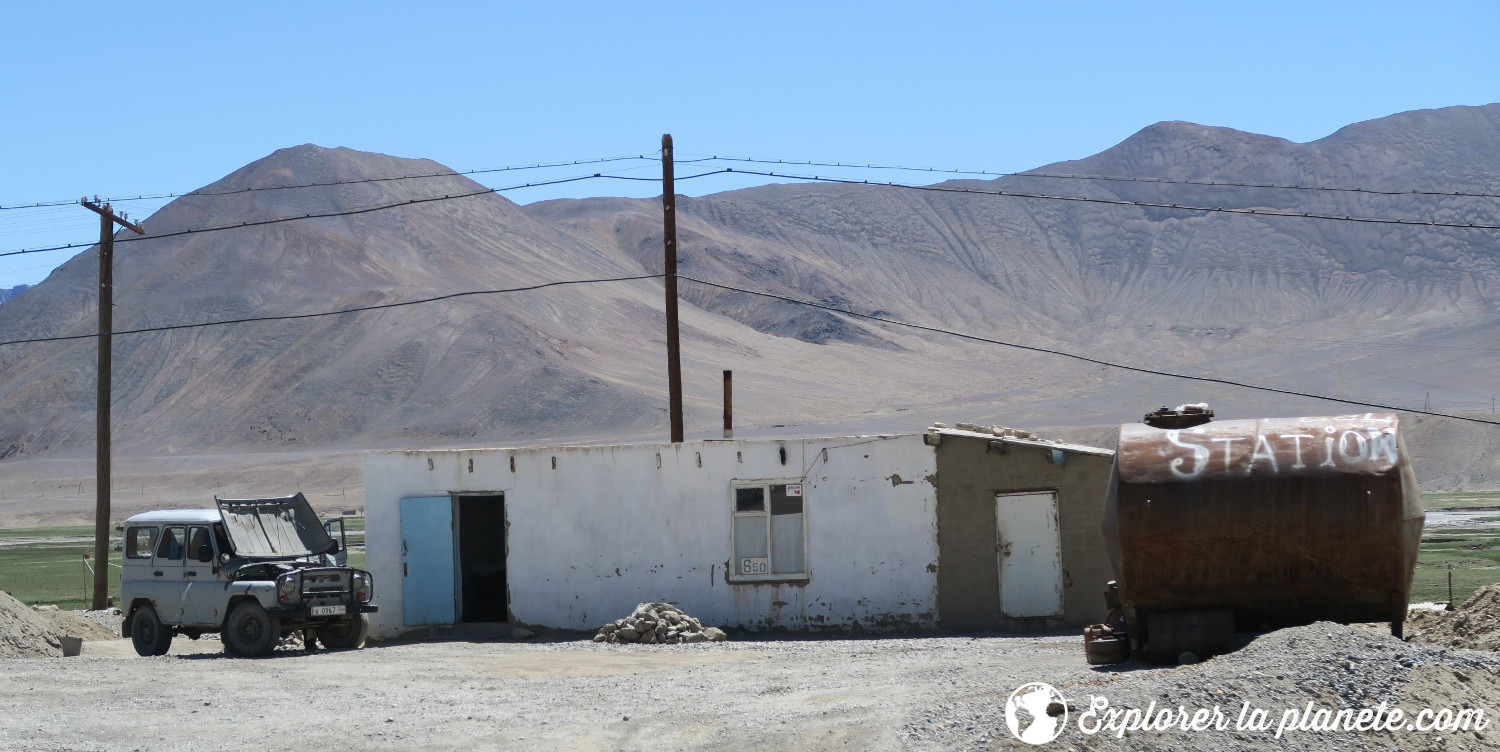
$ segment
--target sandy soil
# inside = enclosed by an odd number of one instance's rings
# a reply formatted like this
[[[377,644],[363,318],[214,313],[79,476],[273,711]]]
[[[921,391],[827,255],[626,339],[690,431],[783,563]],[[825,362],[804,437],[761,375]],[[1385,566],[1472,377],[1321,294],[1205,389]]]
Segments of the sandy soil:
[[[1236,653],[1181,667],[1088,666],[1078,636],[938,636],[865,639],[746,639],[690,645],[602,645],[581,636],[514,642],[451,641],[379,645],[348,652],[282,650],[263,660],[224,656],[216,640],[175,640],[171,655],[135,658],[125,640],[86,643],[83,657],[5,660],[0,696],[0,749],[196,750],[203,749],[579,749],[876,749],[1026,749],[1007,727],[1006,702],[1026,682],[1047,682],[1066,695],[1069,715],[1054,748],[1122,750],[1176,748],[1217,750],[1492,749],[1500,737],[1500,719],[1481,732],[1286,732],[1164,730],[1086,734],[1077,725],[1092,696],[1106,697],[1117,707],[1223,705],[1233,714],[1245,701],[1278,713],[1310,702],[1329,707],[1375,705],[1477,707],[1500,717],[1500,654],[1401,642],[1380,631],[1322,623],[1263,635]]]

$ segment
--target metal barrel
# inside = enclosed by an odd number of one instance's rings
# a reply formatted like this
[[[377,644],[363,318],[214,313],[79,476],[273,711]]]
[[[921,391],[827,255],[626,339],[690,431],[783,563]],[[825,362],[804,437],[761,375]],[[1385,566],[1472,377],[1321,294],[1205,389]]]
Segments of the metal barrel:
[[[1394,413],[1221,421],[1169,430],[1140,424],[1123,424],[1102,529],[1113,562],[1127,619],[1134,624],[1169,623],[1168,614],[1230,610],[1238,630],[1259,630],[1328,620],[1342,622],[1390,621],[1398,635],[1405,615],[1425,517],[1415,476]]]

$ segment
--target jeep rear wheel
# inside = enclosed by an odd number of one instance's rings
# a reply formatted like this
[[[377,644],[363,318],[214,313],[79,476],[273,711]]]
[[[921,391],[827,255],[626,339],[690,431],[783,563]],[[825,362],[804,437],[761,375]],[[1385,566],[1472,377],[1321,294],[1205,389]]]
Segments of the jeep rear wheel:
[[[270,653],[279,640],[280,632],[279,620],[271,617],[258,603],[246,600],[233,608],[222,630],[221,637],[228,651],[243,656],[251,657],[264,655]]]
[[[366,638],[368,630],[368,621],[364,614],[356,614],[349,620],[332,624],[322,625],[316,630],[316,637],[318,641],[324,648],[332,650],[355,649],[362,646]]]
[[[171,631],[163,625],[155,608],[150,605],[143,605],[132,615],[131,634],[132,643],[138,655],[145,657],[163,655],[167,653],[172,639]]]

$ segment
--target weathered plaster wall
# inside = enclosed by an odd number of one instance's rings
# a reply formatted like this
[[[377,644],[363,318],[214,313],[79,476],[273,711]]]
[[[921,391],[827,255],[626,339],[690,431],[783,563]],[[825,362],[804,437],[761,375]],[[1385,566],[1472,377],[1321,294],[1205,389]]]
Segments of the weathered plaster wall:
[[[441,451],[370,452],[365,457],[367,565],[376,578],[375,636],[391,636],[402,630],[400,499],[465,492],[504,492],[508,527],[507,577],[511,612],[520,623],[585,630],[627,614],[639,601],[671,601],[706,623],[745,627],[819,628],[849,626],[934,626],[937,618],[935,456],[919,435],[781,441],[767,440],[710,441],[676,444]],[[809,577],[805,582],[744,585],[725,581],[731,555],[732,483],[737,480],[804,483]]]
[[[938,540],[941,556],[938,578],[938,599],[942,627],[960,629],[1023,629],[1088,624],[1102,621],[1107,616],[1102,595],[1106,582],[1114,578],[1100,528],[1113,457],[1069,452],[1062,466],[1047,462],[1048,448],[1007,444],[1005,455],[987,452],[990,439],[944,434],[937,452],[939,485]],[[996,545],[995,494],[1021,491],[1057,491],[1064,590],[1064,617],[1060,620],[1012,620],[1001,613]]]

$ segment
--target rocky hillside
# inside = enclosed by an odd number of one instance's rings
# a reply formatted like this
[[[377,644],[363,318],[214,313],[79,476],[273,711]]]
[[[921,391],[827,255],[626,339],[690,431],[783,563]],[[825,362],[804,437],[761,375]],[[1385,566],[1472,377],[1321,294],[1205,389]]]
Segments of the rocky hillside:
[[[1500,285],[1500,231],[1403,226],[990,195],[996,190],[1140,202],[1500,225],[1497,200],[1431,193],[1500,193],[1500,105],[1410,113],[1355,125],[1308,144],[1183,123],[1158,123],[1093,158],[1038,168],[1037,173],[1185,180],[1191,183],[1083,180],[1029,175],[941,184],[942,191],[817,184],[771,185],[678,201],[683,275],[899,320],[1139,366],[1438,409],[1488,411],[1499,351],[1492,343]],[[482,296],[353,314],[121,336],[116,339],[115,432],[125,451],[144,454],[444,443],[520,443],[563,438],[625,439],[661,435],[665,422],[660,281],[642,280]],[[478,189],[461,177],[280,190],[275,186],[441,171],[437,163],[307,145],[276,152],[146,219],[147,238],[117,244],[117,329],[313,312],[576,279],[660,272],[660,201],[604,198],[547,202],[521,207],[493,193],[346,216],[168,237],[174,231],[413,201]],[[1294,397],[1129,373],[1046,354],[995,347],[683,281],[689,433],[715,428],[719,370],[734,368],[739,426],[782,429],[845,423],[856,429],[918,428],[931,418],[1037,426],[1098,426],[1130,420],[1161,404],[1209,399],[1224,417],[1344,412],[1355,408]],[[0,347],[0,458],[82,451],[92,441],[93,343],[84,341]],[[0,307],[0,340],[88,333],[93,323],[93,269],[83,253],[27,294]],[[1444,477],[1487,478],[1496,459],[1466,455]],[[1401,194],[1208,185],[1222,182],[1357,188]]]
[[[0,288],[0,304],[4,304],[3,303],[29,288],[29,286],[24,284],[9,288]]]

